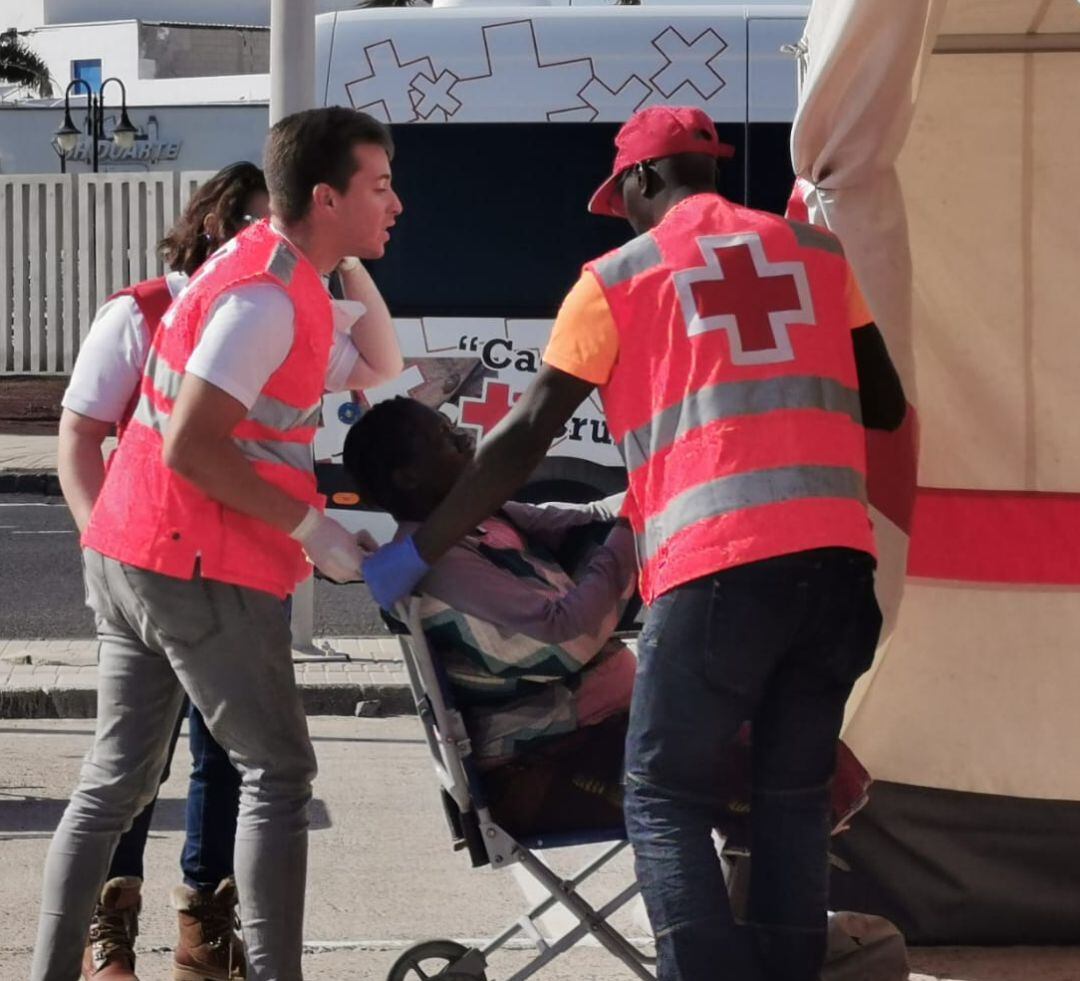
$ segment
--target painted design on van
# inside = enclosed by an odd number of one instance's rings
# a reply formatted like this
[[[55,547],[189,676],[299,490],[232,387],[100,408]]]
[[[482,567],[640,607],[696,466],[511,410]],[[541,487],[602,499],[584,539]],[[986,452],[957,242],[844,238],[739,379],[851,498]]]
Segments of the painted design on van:
[[[473,432],[478,441],[487,436],[509,412],[513,404],[523,392],[513,390],[509,384],[491,378],[483,380],[483,393],[478,397],[461,397],[457,425]],[[569,445],[564,448],[571,454],[589,459],[597,446],[614,446],[600,403],[591,396],[574,414],[553,441],[553,448],[563,444],[583,444],[579,450]]]
[[[711,27],[690,38],[669,24],[649,42],[657,57],[649,58],[657,69],[647,78],[635,73],[616,82],[599,78],[592,56],[549,61],[542,55],[533,20],[522,20],[482,26],[480,33],[486,70],[466,77],[438,64],[431,54],[403,61],[393,40],[387,39],[363,47],[368,73],[344,84],[352,105],[392,123],[435,122],[471,118],[470,107],[492,106],[505,98],[508,89],[521,93],[519,121],[591,122],[600,119],[623,119],[647,103],[656,104],[672,100],[708,102],[727,85],[715,64],[728,48],[727,42]]]
[[[503,416],[532,381],[541,364],[540,352],[552,327],[550,320],[518,320],[498,318],[403,318],[395,321],[406,367],[401,376],[375,388],[352,393],[334,393],[324,396],[322,421],[315,440],[315,460],[324,463],[338,463],[346,431],[370,405],[401,394],[414,398],[442,412],[453,423],[470,427],[482,439]],[[606,427],[599,395],[595,393],[581,405],[563,433],[555,439],[550,456],[574,458],[607,467],[621,467],[622,461]]]
[[[425,57],[402,63],[392,39],[364,47],[364,57],[368,63],[369,74],[345,85],[353,107],[381,115],[386,122],[408,122],[417,119],[412,89],[417,78],[434,79],[435,75],[430,58]]]
[[[652,45],[667,59],[667,64],[650,79],[650,84],[666,98],[670,99],[685,85],[693,89],[702,100],[708,101],[724,87],[725,81],[712,65],[729,46],[711,27],[691,40],[687,40],[673,25],[653,40]]]

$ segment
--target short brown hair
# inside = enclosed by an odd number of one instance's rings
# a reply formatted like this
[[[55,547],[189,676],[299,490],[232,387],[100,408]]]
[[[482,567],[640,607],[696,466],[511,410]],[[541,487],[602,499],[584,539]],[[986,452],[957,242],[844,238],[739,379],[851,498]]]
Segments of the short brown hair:
[[[381,146],[392,158],[393,142],[389,130],[385,125],[366,113],[338,106],[302,111],[283,118],[272,127],[266,145],[264,167],[274,209],[286,222],[300,221],[307,213],[311,204],[311,191],[317,184],[325,183],[343,193],[358,167],[352,152],[354,146],[362,144]]]
[[[262,171],[253,163],[242,161],[227,166],[209,179],[195,191],[182,214],[159,245],[159,252],[172,270],[191,275],[219,245],[233,237],[249,223],[250,217],[244,212],[252,194],[268,192]],[[215,235],[207,233],[204,224],[206,217],[211,214],[217,218]]]

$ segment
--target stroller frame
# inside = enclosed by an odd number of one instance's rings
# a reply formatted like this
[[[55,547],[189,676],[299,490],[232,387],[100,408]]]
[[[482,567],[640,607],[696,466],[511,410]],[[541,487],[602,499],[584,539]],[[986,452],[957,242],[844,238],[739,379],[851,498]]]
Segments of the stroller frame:
[[[441,795],[456,850],[468,850],[474,867],[490,864],[495,869],[521,864],[549,895],[481,948],[466,948],[449,941],[427,941],[408,948],[395,964],[387,981],[403,981],[425,956],[447,960],[447,966],[435,976],[460,981],[485,978],[488,956],[522,933],[538,951],[534,958],[505,981],[524,981],[590,934],[639,979],[656,979],[649,969],[656,959],[645,955],[606,921],[639,893],[636,879],[598,909],[592,906],[578,893],[579,886],[628,847],[624,828],[517,839],[503,829],[489,811],[461,712],[455,708],[446,673],[432,656],[419,619],[419,600],[415,598],[395,611],[402,622],[391,626],[398,637],[418,715],[441,789]],[[563,847],[603,843],[607,846],[568,879],[561,878],[536,855],[534,849]],[[551,943],[543,936],[535,921],[556,906],[562,906],[576,919],[576,925]]]

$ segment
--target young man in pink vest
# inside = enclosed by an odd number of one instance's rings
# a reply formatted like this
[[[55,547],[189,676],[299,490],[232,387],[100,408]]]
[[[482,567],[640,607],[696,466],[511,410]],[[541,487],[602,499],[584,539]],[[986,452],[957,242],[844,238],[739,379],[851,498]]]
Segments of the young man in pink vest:
[[[381,550],[363,563],[369,586],[383,605],[406,593],[436,559],[527,478],[579,403],[599,386],[612,436],[621,448],[630,480],[625,511],[637,536],[641,591],[650,608],[641,640],[627,743],[625,812],[644,898],[657,936],[660,979],[694,981],[716,978],[809,981],[818,977],[825,951],[829,787],[843,710],[853,682],[871,664],[881,623],[874,595],[874,544],[865,498],[864,426],[896,428],[906,412],[903,391],[837,239],[826,231],[735,205],[716,193],[716,159],[731,155],[706,115],[698,109],[659,107],[637,112],[617,134],[615,170],[589,204],[594,213],[627,217],[639,237],[588,265],[562,306],[537,379],[480,449],[455,488],[412,538]],[[718,806],[712,779],[726,746],[749,719],[754,731],[752,866],[747,927],[734,923],[711,835]]]
[[[333,579],[351,579],[359,572],[360,548],[352,535],[323,514],[313,472],[312,446],[334,330],[330,297],[321,279],[347,257],[380,258],[401,205],[391,186],[389,132],[373,118],[347,109],[329,108],[294,114],[275,125],[268,140],[265,167],[272,217],[245,229],[202,265],[153,336],[137,405],[116,451],[83,534],[87,592],[100,635],[98,721],[95,740],[45,861],[42,911],[31,974],[33,981],[73,981],[79,974],[86,927],[118,837],[154,794],[185,691],[242,776],[234,861],[251,979],[300,979],[307,841],[307,808],[316,765],[292,669],[289,630],[282,601],[315,565]]]

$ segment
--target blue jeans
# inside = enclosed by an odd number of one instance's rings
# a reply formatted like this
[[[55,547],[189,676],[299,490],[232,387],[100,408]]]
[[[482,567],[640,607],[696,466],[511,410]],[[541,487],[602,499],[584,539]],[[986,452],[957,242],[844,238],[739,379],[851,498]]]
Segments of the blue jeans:
[[[185,884],[200,890],[215,889],[223,879],[233,875],[233,855],[236,833],[241,781],[227,754],[212,737],[201,714],[193,706],[189,715],[190,747],[193,763],[190,779],[186,811],[186,834],[181,859],[181,867]]]
[[[871,664],[882,622],[873,590],[873,559],[864,553],[840,548],[802,552],[729,569],[683,585],[661,596],[649,610],[639,644],[639,662],[628,731],[625,812],[643,896],[656,935],[660,981],[816,981],[825,957],[829,788],[845,704],[854,682]],[[724,802],[715,795],[726,747],[746,720],[753,725],[751,876],[746,922],[738,923],[733,916],[711,833]]]
[[[214,889],[224,879],[233,874],[233,856],[239,799],[240,778],[225,752],[214,740],[198,710],[186,705],[177,723],[161,783],[167,780],[181,724],[185,714],[189,721],[189,742],[193,762],[186,807],[186,834],[181,859],[184,884],[197,889]],[[123,876],[143,877],[143,858],[157,797],[136,818],[129,831],[122,835],[113,856],[107,878]]]

